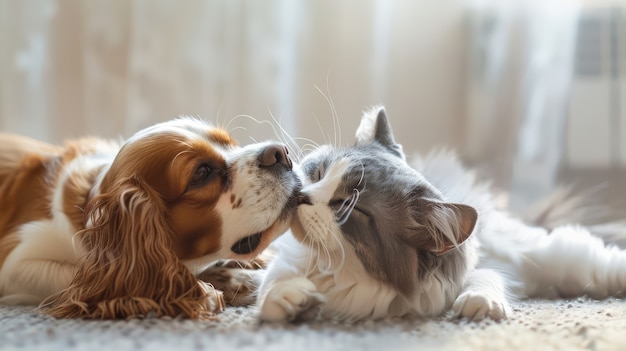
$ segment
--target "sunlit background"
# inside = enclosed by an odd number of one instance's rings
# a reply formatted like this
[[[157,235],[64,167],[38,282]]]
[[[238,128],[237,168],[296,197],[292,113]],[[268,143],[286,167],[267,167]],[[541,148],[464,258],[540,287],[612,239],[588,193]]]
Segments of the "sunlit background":
[[[478,168],[502,189],[511,191],[511,203],[523,204],[538,199],[559,184],[573,182],[581,187],[604,188],[616,200],[626,193],[626,116],[626,1],[589,0],[440,0],[434,1],[346,0],[226,0],[222,1],[186,0],[0,0],[0,129],[55,142],[86,135],[125,139],[140,128],[184,114],[198,116],[228,127],[242,144],[260,140],[283,138],[274,131],[277,122],[303,146],[309,142],[350,144],[362,110],[375,104],[385,104],[399,142],[409,154],[443,147],[456,149],[467,163]]]

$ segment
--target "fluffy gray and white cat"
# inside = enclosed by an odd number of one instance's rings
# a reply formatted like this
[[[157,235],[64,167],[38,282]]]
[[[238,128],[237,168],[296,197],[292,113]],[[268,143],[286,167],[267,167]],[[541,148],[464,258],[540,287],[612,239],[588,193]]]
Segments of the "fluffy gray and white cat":
[[[570,297],[584,294],[596,298],[621,295],[626,285],[626,253],[591,235],[587,229],[576,226],[563,226],[550,231],[528,225],[495,208],[488,188],[476,182],[473,174],[464,169],[452,154],[442,153],[408,164],[401,147],[395,141],[384,110],[380,108],[365,114],[356,133],[356,144],[351,147],[322,146],[304,158],[300,166],[304,184],[303,193],[291,231],[278,239],[274,246],[278,253],[269,266],[261,284],[257,303],[261,319],[265,321],[287,321],[316,318],[352,321],[400,316],[437,316],[452,308],[456,316],[477,320],[487,317],[498,320],[511,314],[508,300],[513,297]]]

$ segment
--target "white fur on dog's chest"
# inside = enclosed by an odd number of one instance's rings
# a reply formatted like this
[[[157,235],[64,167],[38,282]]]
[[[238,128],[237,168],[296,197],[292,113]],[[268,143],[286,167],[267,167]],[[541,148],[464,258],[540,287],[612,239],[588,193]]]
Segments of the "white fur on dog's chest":
[[[52,218],[28,223],[23,225],[19,228],[20,242],[17,246],[8,256],[0,270],[0,303],[7,304],[38,304],[45,298],[67,287],[75,274],[76,264],[80,256],[84,254],[84,250],[76,239],[74,234],[80,228],[74,228],[70,220],[63,210],[64,204],[65,189],[64,184],[72,177],[73,173],[88,173],[101,167],[108,161],[110,157],[94,157],[84,156],[71,161],[62,171],[51,195],[51,210]],[[23,291],[30,291],[26,295]]]

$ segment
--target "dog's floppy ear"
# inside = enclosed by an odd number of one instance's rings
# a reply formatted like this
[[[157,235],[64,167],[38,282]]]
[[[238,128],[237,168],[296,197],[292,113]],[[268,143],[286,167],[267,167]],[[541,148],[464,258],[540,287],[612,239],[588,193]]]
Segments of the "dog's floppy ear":
[[[425,230],[422,234],[415,237],[417,247],[421,249],[426,249],[438,255],[443,254],[457,247],[470,237],[475,227],[478,215],[476,211],[473,207],[462,204],[444,202],[425,198],[420,198],[415,201],[414,215],[421,228]]]
[[[215,308],[210,305],[208,286],[198,281],[179,260],[172,248],[173,232],[166,220],[164,203],[155,191],[139,180],[131,177],[116,183],[111,192],[100,194],[91,201],[86,214],[91,224],[76,236],[87,252],[78,265],[76,274],[69,287],[44,302],[43,306],[50,315],[60,318],[121,319],[151,315],[196,318],[208,316]]]

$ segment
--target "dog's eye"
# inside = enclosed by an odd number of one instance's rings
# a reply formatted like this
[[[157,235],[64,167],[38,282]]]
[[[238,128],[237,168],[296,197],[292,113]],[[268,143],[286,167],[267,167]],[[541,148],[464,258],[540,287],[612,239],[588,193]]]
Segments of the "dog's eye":
[[[213,173],[213,171],[208,164],[202,164],[196,169],[190,181],[189,186],[192,187],[196,187],[204,184],[209,181]]]

